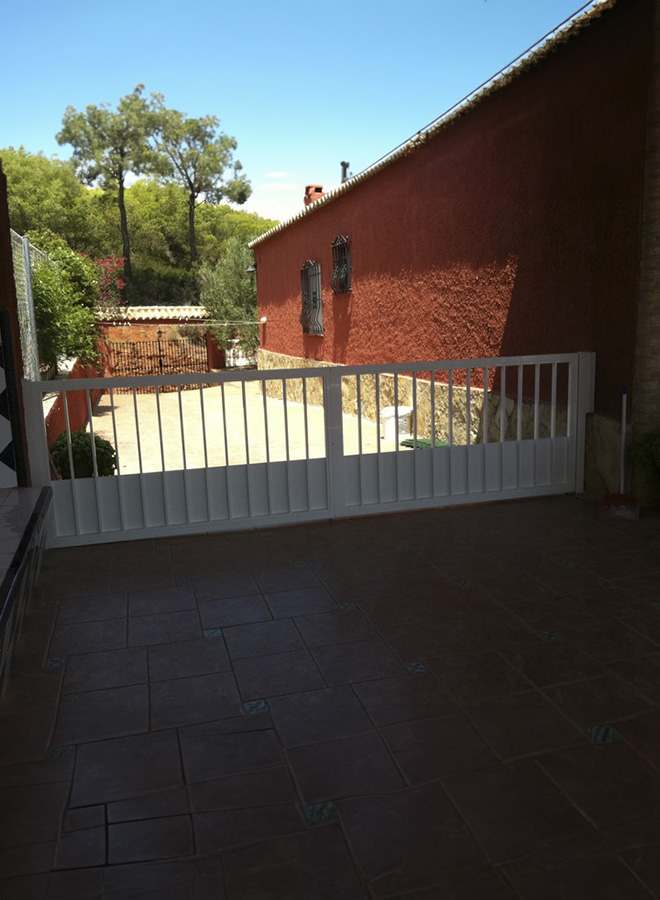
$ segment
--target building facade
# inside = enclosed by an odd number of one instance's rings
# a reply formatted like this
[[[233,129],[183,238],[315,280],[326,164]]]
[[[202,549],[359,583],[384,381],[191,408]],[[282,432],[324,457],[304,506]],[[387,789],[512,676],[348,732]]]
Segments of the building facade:
[[[490,357],[589,350],[597,353],[596,408],[590,434],[592,445],[591,490],[615,488],[619,460],[603,447],[617,448],[622,386],[628,385],[634,399],[644,197],[648,136],[649,91],[653,72],[653,0],[605,0],[581,15],[456,110],[375,165],[254,241],[260,317],[267,317],[261,333],[260,365],[268,367]]]

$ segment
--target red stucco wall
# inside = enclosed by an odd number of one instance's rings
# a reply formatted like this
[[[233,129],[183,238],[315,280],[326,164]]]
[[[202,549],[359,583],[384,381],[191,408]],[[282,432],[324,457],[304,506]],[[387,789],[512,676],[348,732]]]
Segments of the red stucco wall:
[[[70,428],[72,433],[86,428],[88,417],[87,396],[85,392],[76,390],[66,393]],[[64,395],[61,391],[46,417],[45,423],[48,447],[66,430],[66,419],[63,399]],[[99,372],[92,366],[86,365],[77,360],[67,379],[82,379],[99,377]],[[92,390],[90,394],[90,401],[93,408],[104,392],[103,390]],[[103,372],[104,361],[101,357],[101,371]]]
[[[651,0],[621,0],[617,6],[539,64],[465,114],[420,149],[256,247],[259,313],[269,318],[262,330],[262,347],[275,352],[347,364],[591,350],[597,353],[597,411],[617,416],[622,382],[632,382],[647,89],[650,69]],[[303,336],[300,324],[300,268],[310,258],[322,264],[324,337]],[[331,241],[340,233],[351,237],[353,293],[335,296],[329,286],[332,267]]]
[[[181,339],[181,328],[188,324],[181,322],[174,323],[135,323],[119,325],[112,325],[108,324],[101,326],[102,333],[107,341],[126,343],[144,341],[157,341],[159,331],[163,340],[174,340]],[[204,335],[206,346],[209,370],[224,368],[226,364],[224,349],[220,348],[208,330]]]
[[[181,339],[180,329],[186,324],[181,322],[171,323],[155,323],[133,322],[129,324],[105,324],[101,326],[101,332],[107,340],[121,342],[154,341],[158,339],[159,330],[163,340]]]

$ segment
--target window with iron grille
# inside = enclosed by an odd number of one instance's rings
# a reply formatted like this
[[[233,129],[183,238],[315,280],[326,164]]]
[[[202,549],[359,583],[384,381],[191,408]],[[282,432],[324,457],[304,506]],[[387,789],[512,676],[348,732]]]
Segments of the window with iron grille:
[[[300,319],[304,333],[312,335],[323,335],[323,327],[321,285],[321,265],[307,259],[301,271],[302,309]]]
[[[333,268],[331,280],[332,287],[335,294],[346,293],[351,292],[350,239],[344,235],[339,235],[332,244],[333,262]]]

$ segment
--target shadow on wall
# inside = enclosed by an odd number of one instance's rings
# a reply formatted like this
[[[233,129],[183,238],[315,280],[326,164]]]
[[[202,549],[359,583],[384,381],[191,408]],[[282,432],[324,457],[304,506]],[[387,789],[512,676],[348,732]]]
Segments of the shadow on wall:
[[[638,265],[639,210],[642,196],[652,4],[619,4],[532,69],[483,100],[418,149],[258,247],[260,287],[271,326],[267,351],[349,364],[375,362],[588,351],[597,352],[596,411],[617,418],[622,382],[632,383]],[[322,263],[325,335],[321,338],[303,338],[299,324],[299,266],[310,256]],[[331,242],[339,233],[351,236],[352,295],[335,297],[330,288]]]

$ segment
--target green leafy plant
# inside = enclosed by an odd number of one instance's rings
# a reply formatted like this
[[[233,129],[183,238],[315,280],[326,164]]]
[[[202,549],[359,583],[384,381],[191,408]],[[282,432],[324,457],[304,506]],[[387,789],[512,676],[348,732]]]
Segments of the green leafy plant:
[[[48,259],[42,259],[34,265],[32,273],[32,284],[40,361],[44,366],[56,365],[58,357],[79,357],[86,362],[95,362],[97,332],[94,315],[94,308],[98,292],[99,273],[96,263],[83,255],[70,249],[62,238],[48,231],[28,233],[31,243],[48,254]]]
[[[199,269],[199,276],[202,304],[210,314],[209,330],[219,345],[228,349],[237,340],[242,351],[249,356],[255,352],[258,342],[256,283],[247,270],[254,265],[254,257],[246,242],[240,238],[232,237],[226,242],[222,256],[215,265],[205,264]]]
[[[644,468],[651,472],[660,483],[660,428],[652,431],[645,435],[632,446],[631,451],[631,456],[634,464]]]
[[[91,435],[87,431],[81,430],[71,434],[71,454],[73,461],[75,478],[93,477],[94,473],[94,466]],[[116,454],[113,445],[105,439],[95,435],[96,459],[98,476],[112,476],[116,470]],[[71,479],[71,473],[69,451],[66,432],[64,432],[55,440],[50,449],[51,456],[56,467],[63,479]]]

